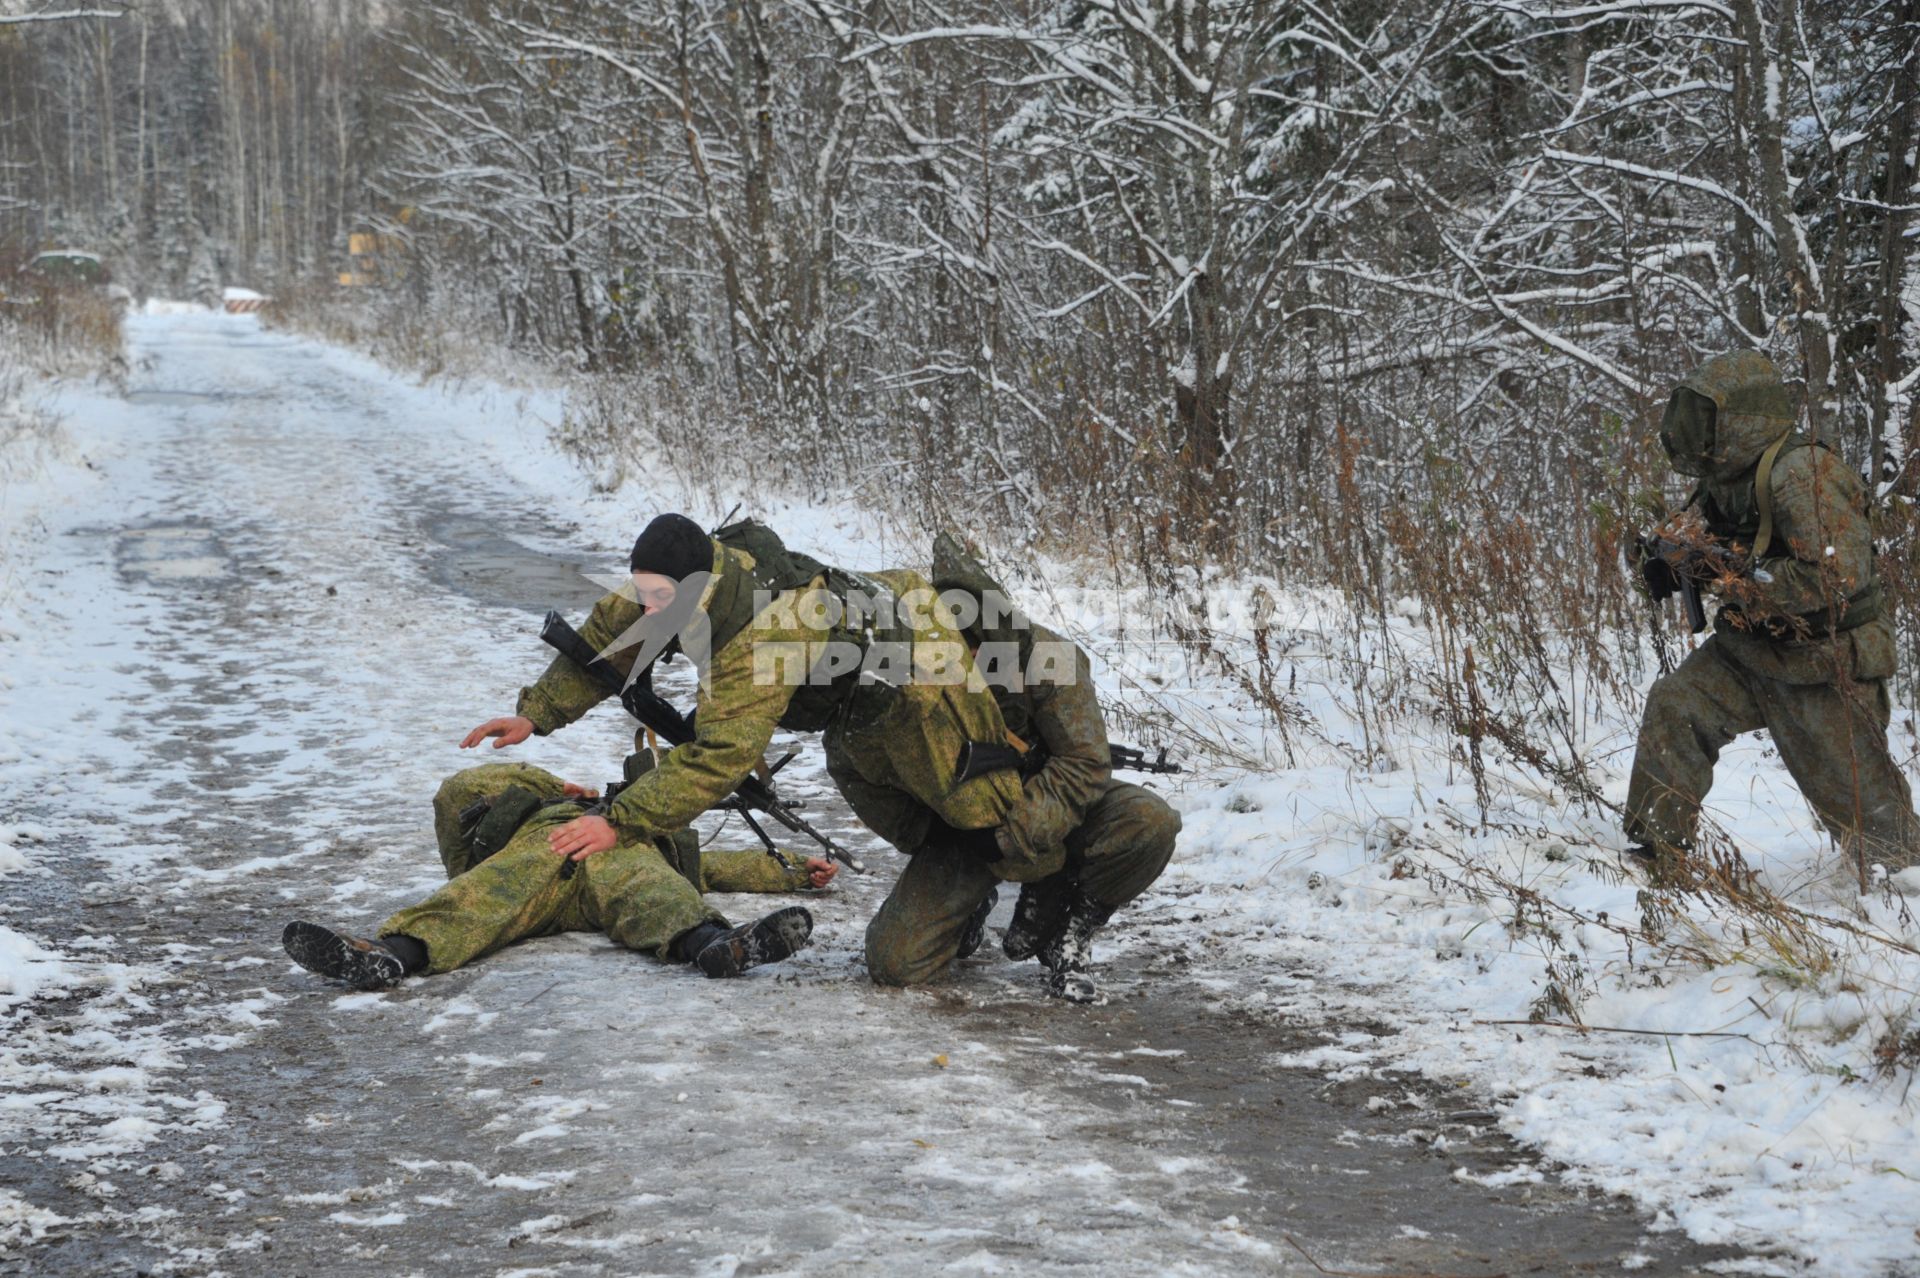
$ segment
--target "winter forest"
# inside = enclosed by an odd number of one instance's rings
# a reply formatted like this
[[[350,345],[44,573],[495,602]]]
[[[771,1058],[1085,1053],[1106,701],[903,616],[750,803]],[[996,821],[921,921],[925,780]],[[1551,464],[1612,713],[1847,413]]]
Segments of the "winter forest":
[[[1890,511],[1903,511],[1914,419],[1912,215],[1916,14],[1907,3],[1494,2],[961,5],[298,2],[161,2],[0,33],[0,238],[16,245],[97,244],[135,292],[187,295],[239,280],[317,312],[343,309],[342,270],[366,276],[353,308],[392,345],[437,327],[480,333],[600,379],[609,402],[687,405],[685,439],[751,440],[789,474],[832,488],[906,472],[966,515],[1023,536],[1104,539],[1124,562],[1224,557],[1387,594],[1434,579],[1417,565],[1458,555],[1489,573],[1491,543],[1515,536],[1539,606],[1623,623],[1612,524],[1648,487],[1650,430],[1672,381],[1706,353],[1746,344],[1780,354],[1819,429],[1876,476]],[[378,251],[349,257],[355,232]]]
[[[1102,588],[1117,609],[1080,608],[1112,733],[1187,760],[1175,870],[1118,948],[1276,1018],[1306,1006],[1273,975],[1341,950],[1342,997],[1312,1004],[1338,1027],[1270,1058],[1329,1079],[1452,1076],[1461,1025],[1502,1027],[1469,1081],[1529,1162],[1467,1169],[1469,1185],[1570,1184],[1630,1201],[1700,1255],[1613,1249],[1602,1265],[1664,1273],[1823,1273],[1885,1278],[1920,1256],[1911,1080],[1920,1068],[1920,937],[1907,898],[1826,839],[1762,737],[1731,751],[1693,863],[1655,882],[1619,860],[1624,783],[1647,687],[1697,646],[1677,603],[1653,603],[1622,548],[1688,496],[1657,435],[1675,383],[1715,354],[1757,347],[1782,370],[1802,428],[1865,479],[1873,554],[1897,637],[1893,759],[1914,777],[1920,655],[1920,0],[0,0],[0,541],[43,464],[10,461],[9,406],[176,393],[157,316],[248,290],[266,299],[257,331],[391,394],[316,388],[421,436],[382,455],[379,434],[270,441],[250,419],[140,481],[268,489],[229,452],[281,450],[277,482],[434,493],[405,554],[464,518],[444,494],[512,481],[551,498],[541,514],[622,549],[656,501],[789,512],[802,542],[863,555],[863,520],[919,547],[957,527],[1046,612]],[[1391,1252],[1273,1233],[1235,1199],[1152,1217],[1138,1272],[1198,1271],[1324,1272],[1317,1258],[1457,1274],[1461,1253]],[[448,620],[396,642],[424,670],[450,650],[469,663],[436,703],[426,675],[394,694],[412,713],[462,719],[517,687],[525,653],[477,657]],[[11,1191],[0,1176],[0,1275],[11,1253],[114,1208]],[[0,558],[0,706],[59,662],[4,664],[33,616],[34,575]],[[1394,983],[1422,1007],[1394,1054],[1341,1038]],[[97,257],[125,305],[46,283],[32,264],[58,249]],[[0,899],[15,848],[45,848],[31,802],[0,795]],[[1394,1096],[1364,1112],[1407,1124],[1482,1104]],[[916,1237],[883,1246],[755,1272],[854,1272]],[[369,736],[433,793],[416,741],[386,722]],[[63,776],[57,707],[21,766]],[[475,1158],[469,1187],[561,1173]],[[297,762],[333,724],[324,712],[280,742]],[[855,997],[810,968],[781,1016],[808,1021],[809,980]],[[1037,1242],[1035,1273],[1101,1231]],[[918,1029],[869,1025],[921,1069]],[[1224,1060],[1268,1049],[1186,1026]],[[1111,655],[1158,646],[1181,654],[1174,673]],[[298,551],[290,577],[332,584],[333,564]],[[329,794],[318,824],[344,830],[365,813]],[[429,1179],[461,1163],[443,1148],[404,1172]],[[1159,927],[1215,937],[1167,957]],[[16,1005],[0,926],[0,1025]],[[102,408],[116,449],[145,429]],[[283,983],[251,1008],[292,1020]],[[581,952],[544,949],[539,985]],[[578,1255],[535,1219],[518,1235]],[[335,563],[375,553],[342,529]],[[716,1254],[689,1240],[659,1271]],[[245,519],[221,534],[244,564]],[[374,478],[328,471],[352,454]]]

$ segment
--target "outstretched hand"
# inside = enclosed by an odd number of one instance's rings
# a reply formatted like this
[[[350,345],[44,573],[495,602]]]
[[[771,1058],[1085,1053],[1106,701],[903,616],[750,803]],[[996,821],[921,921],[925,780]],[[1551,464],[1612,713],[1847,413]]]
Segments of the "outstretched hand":
[[[550,850],[577,862],[587,856],[613,848],[618,843],[618,835],[614,828],[604,817],[596,815],[584,815],[551,831],[549,835]]]
[[[810,857],[806,859],[804,867],[807,872],[810,886],[817,889],[826,887],[837,874],[840,867],[833,861],[817,857]]]
[[[471,749],[487,738],[498,738],[493,742],[496,749],[522,743],[534,733],[534,725],[531,720],[521,716],[507,716],[490,720],[473,729],[460,744],[460,749]]]

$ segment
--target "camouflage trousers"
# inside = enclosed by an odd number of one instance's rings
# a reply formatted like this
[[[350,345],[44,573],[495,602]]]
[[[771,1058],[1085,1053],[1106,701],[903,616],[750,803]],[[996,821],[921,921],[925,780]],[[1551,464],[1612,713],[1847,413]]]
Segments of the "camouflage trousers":
[[[970,853],[934,847],[916,853],[867,927],[865,949],[870,978],[880,985],[902,986],[924,983],[941,975],[956,955],[969,916],[1005,876]],[[1138,785],[1111,781],[1089,807],[1081,825],[1066,837],[1062,867],[1051,877],[1078,884],[1090,898],[1114,908],[1132,901],[1158,878],[1170,859],[1181,820],[1160,796]]]
[[[1896,870],[1915,864],[1920,843],[1908,782],[1890,755],[1887,733],[1891,710],[1886,678],[1832,677],[1891,663],[1854,661],[1854,644],[1843,634],[1835,658],[1812,653],[1783,660],[1757,639],[1716,633],[1674,670],[1656,681],[1649,693],[1636,750],[1626,806],[1625,832],[1636,843],[1682,849],[1691,847],[1721,749],[1743,732],[1767,729],[1796,784],[1829,832],[1845,847]],[[1867,634],[1859,641],[1862,651],[1880,636]],[[1754,667],[1771,670],[1788,677],[1773,677]],[[1817,681],[1824,660],[1827,678]]]
[[[495,795],[509,784],[519,784],[557,798],[561,782],[542,770],[507,764],[466,770],[444,784],[435,802],[436,831],[450,882],[424,900],[382,922],[378,934],[410,936],[427,946],[430,972],[444,974],[520,940],[567,931],[601,931],[623,946],[667,957],[672,940],[704,921],[727,922],[722,915],[706,906],[697,887],[652,845],[622,845],[580,860],[570,878],[560,877],[565,860],[548,849],[548,833],[580,815],[578,808],[563,806],[535,811],[499,852],[474,865],[458,835],[458,811],[489,785]]]

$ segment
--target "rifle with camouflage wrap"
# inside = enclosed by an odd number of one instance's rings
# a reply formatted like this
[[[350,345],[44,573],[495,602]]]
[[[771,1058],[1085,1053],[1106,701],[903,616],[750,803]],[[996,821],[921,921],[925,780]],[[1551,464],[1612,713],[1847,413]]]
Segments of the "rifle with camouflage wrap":
[[[617,696],[627,712],[673,748],[695,741],[695,724],[652,689],[650,668],[629,684],[557,611],[548,611],[539,637]],[[775,763],[745,777],[730,796],[714,809],[738,813],[771,854],[778,857],[778,848],[753,814],[762,813],[794,833],[813,839],[828,855],[858,873],[866,873],[865,863],[795,813],[799,801],[779,798],[770,782],[773,776],[796,756],[791,751]]]
[[[1635,538],[1635,551],[1640,571],[1651,599],[1658,604],[1678,593],[1682,597],[1690,632],[1696,635],[1706,629],[1707,621],[1700,591],[1701,583],[1728,577],[1750,576],[1759,583],[1772,582],[1771,575],[1751,565],[1749,557],[1737,549],[1706,538],[1677,535],[1673,531],[1659,530]]]

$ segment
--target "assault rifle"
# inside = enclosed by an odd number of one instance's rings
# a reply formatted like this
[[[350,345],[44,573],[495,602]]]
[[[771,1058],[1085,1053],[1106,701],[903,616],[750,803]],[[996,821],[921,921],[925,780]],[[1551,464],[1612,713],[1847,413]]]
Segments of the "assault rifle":
[[[696,738],[695,724],[652,689],[650,668],[629,684],[615,667],[597,654],[592,647],[557,611],[548,611],[539,638],[580,667],[620,700],[627,712],[672,747],[690,744]],[[738,813],[771,854],[777,855],[776,846],[754,815],[761,813],[792,832],[809,837],[830,856],[859,874],[867,871],[862,861],[795,813],[799,802],[778,797],[770,779],[796,756],[791,751],[775,763],[743,779],[730,796],[715,805],[715,809]]]
[[[1655,602],[1661,602],[1677,593],[1681,596],[1691,634],[1698,634],[1706,628],[1707,621],[1700,591],[1700,582],[1730,575],[1745,575],[1748,569],[1747,557],[1722,544],[1680,539],[1663,531],[1638,536],[1636,546],[1640,569],[1650,596]],[[1755,580],[1772,580],[1764,571],[1754,571]]]
[[[957,781],[963,783],[985,774],[1006,769],[1018,770],[1024,776],[1030,776],[1044,766],[1046,755],[1042,749],[1032,747],[1023,752],[1009,745],[969,742],[962,746],[957,763]],[[1109,743],[1112,768],[1163,774],[1177,774],[1183,771],[1180,766],[1167,760],[1167,750],[1163,747],[1151,758],[1138,747]]]

